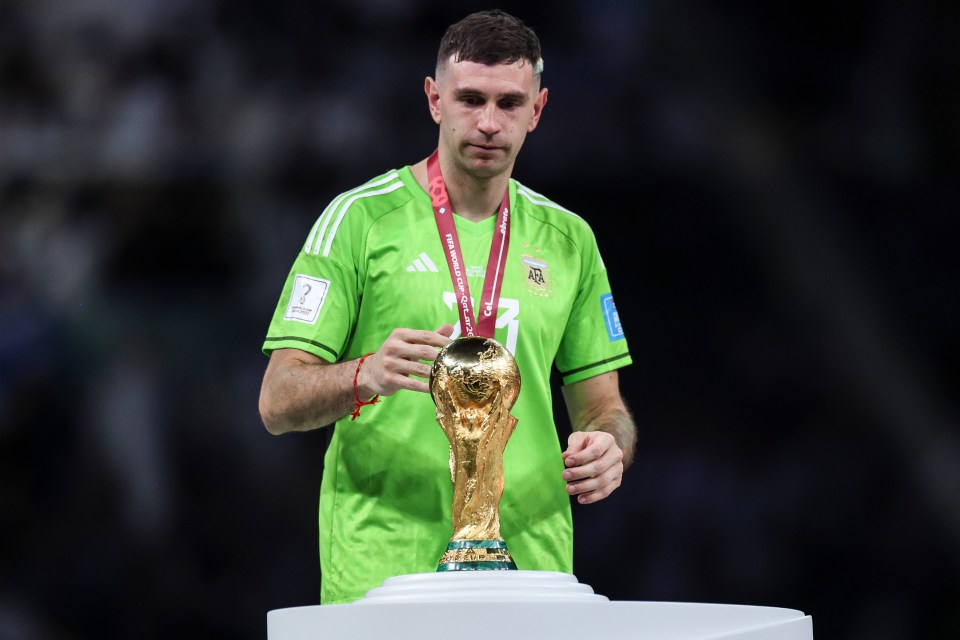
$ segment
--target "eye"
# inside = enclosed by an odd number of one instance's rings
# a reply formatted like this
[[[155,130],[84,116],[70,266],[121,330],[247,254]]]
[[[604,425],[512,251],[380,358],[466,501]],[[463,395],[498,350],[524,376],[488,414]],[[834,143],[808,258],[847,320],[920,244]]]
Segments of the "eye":
[[[484,100],[480,96],[474,95],[465,95],[460,97],[460,101],[466,105],[474,107],[481,106],[484,104]]]

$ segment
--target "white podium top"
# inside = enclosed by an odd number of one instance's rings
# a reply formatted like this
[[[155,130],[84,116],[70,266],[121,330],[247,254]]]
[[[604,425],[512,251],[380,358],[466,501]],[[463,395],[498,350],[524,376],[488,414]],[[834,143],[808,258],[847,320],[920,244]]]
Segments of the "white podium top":
[[[385,603],[466,602],[567,602],[608,601],[607,597],[596,594],[589,585],[579,583],[574,575],[556,572],[520,570],[504,571],[465,571],[413,574],[387,578],[381,587],[372,589],[365,594],[364,598],[353,604],[362,605],[377,605]]]
[[[611,602],[569,574],[528,571],[480,571],[419,574],[390,578],[356,603],[339,605],[318,605],[275,610],[268,613],[268,640],[372,639],[411,640],[442,636],[458,640],[527,640],[545,638],[552,640],[640,640],[813,640],[811,618],[793,609],[739,605],[666,602]]]

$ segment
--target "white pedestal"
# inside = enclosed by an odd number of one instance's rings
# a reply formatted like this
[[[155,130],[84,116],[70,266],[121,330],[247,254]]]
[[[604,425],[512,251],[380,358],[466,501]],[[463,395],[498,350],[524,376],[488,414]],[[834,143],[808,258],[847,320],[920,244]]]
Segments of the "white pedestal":
[[[368,592],[364,598],[352,604],[296,607],[268,612],[268,640],[374,639],[407,640],[442,637],[458,640],[520,639],[581,640],[813,640],[811,618],[796,610],[757,606],[659,602],[611,602],[569,574],[531,571],[484,571],[417,574],[390,578],[381,586]]]

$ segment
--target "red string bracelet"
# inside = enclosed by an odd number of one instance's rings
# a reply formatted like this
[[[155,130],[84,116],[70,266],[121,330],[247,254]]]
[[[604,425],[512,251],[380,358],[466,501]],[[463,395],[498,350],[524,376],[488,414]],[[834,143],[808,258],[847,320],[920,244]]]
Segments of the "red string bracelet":
[[[361,406],[376,404],[379,400],[379,394],[376,395],[371,399],[367,401],[361,401],[358,393],[357,382],[360,369],[365,359],[374,354],[371,352],[361,357],[358,362],[354,376],[353,385],[355,398],[356,400],[354,404],[355,408],[351,415],[351,421],[354,421],[360,414]]]

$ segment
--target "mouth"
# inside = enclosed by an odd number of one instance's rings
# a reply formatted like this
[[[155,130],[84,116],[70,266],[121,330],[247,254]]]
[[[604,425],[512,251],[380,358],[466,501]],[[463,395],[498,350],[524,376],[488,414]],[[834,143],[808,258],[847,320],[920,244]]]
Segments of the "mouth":
[[[504,149],[501,146],[478,143],[467,143],[469,146],[482,152],[490,153],[495,152],[501,151]]]

